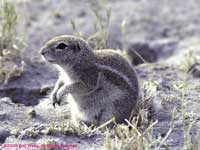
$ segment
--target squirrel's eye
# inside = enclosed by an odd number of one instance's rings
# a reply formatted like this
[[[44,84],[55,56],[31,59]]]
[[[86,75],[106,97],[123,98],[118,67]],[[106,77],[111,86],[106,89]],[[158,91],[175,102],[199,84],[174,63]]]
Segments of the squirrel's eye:
[[[68,46],[64,43],[61,43],[57,45],[56,49],[64,49]]]

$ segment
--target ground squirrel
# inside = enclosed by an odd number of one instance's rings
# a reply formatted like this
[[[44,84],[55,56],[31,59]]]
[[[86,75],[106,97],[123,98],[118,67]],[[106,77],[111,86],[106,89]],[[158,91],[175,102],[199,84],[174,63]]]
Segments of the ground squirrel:
[[[123,57],[121,53],[114,50],[92,50],[85,40],[81,38],[67,35],[61,35],[63,36],[58,36],[52,39],[45,44],[41,50],[41,53],[45,59],[47,61],[57,66],[60,72],[60,75],[58,80],[51,95],[54,107],[56,103],[59,105],[64,95],[71,94],[73,98],[69,103],[71,110],[71,114],[74,121],[82,121],[89,124],[99,125],[109,120],[114,116],[117,123],[122,123],[126,117],[128,119],[137,102],[139,97],[139,93],[140,89],[137,75],[134,69],[130,63]],[[70,79],[71,83],[70,85],[66,79]]]

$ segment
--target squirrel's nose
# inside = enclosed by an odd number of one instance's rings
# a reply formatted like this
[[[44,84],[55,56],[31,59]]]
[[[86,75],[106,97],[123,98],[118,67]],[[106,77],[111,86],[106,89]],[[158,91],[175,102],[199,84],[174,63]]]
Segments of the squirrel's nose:
[[[41,54],[44,55],[45,53],[45,51],[41,51]]]
[[[41,55],[44,55],[46,53],[46,49],[44,48],[43,47],[40,51]]]

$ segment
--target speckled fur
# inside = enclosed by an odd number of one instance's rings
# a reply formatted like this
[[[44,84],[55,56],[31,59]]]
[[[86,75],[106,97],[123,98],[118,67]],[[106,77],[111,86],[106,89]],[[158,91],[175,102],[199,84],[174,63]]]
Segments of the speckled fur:
[[[121,53],[114,50],[109,49],[105,50],[99,50],[93,51],[86,42],[82,39],[77,37],[64,35],[65,36],[59,36],[54,38],[45,44],[41,51],[42,54],[46,60],[50,62],[59,66],[59,70],[61,74],[56,85],[51,97],[55,102],[56,96],[71,94],[73,97],[69,103],[71,106],[71,113],[72,117],[76,122],[83,121],[87,124],[92,124],[99,125],[107,121],[113,117],[115,117],[116,121],[120,123],[126,118],[128,119],[138,100],[139,96],[140,89],[137,75],[133,67],[129,63],[122,55]],[[63,42],[67,45],[67,48],[62,51],[56,50],[56,47]],[[72,92],[66,92],[70,85],[71,85]],[[60,90],[65,84],[67,88],[62,88],[65,90]],[[72,83],[79,83],[78,86]],[[58,85],[62,82],[62,86]],[[69,85],[69,79],[71,83]],[[59,95],[59,92],[63,94]]]

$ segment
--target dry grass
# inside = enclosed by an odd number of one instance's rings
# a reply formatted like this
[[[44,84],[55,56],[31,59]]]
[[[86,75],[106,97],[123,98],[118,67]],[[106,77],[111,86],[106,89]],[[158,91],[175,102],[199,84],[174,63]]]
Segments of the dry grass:
[[[20,76],[24,69],[24,63],[22,60],[22,53],[25,46],[24,42],[17,37],[16,27],[18,22],[19,17],[16,11],[16,7],[14,2],[10,2],[9,0],[3,0],[1,1],[0,10],[0,83],[2,83],[7,84],[9,80],[13,78],[13,77]]]

